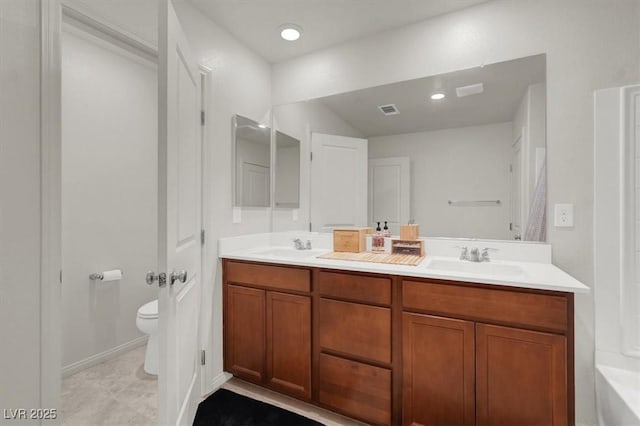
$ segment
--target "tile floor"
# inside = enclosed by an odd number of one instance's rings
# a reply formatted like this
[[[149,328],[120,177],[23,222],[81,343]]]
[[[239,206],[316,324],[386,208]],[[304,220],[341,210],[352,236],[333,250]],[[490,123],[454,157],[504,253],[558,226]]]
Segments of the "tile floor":
[[[62,426],[157,426],[158,397],[157,378],[145,373],[143,369],[145,346],[141,346],[118,357],[64,378],[62,388],[62,408],[61,412]],[[363,424],[332,412],[294,399],[240,380],[233,378],[227,382],[222,387],[243,395],[277,406],[315,420],[328,426],[358,426]]]
[[[99,426],[116,425],[157,426],[158,386],[157,377],[146,374],[143,369],[145,350],[146,346],[141,346],[118,357],[64,378],[62,386],[62,406],[61,410],[62,426]]]

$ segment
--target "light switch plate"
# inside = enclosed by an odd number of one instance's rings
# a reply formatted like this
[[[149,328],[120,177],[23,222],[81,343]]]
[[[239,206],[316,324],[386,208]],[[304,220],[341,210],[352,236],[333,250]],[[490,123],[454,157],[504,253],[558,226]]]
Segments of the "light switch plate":
[[[574,204],[555,204],[554,213],[554,223],[555,227],[574,227],[574,220],[573,216],[574,210]]]
[[[237,223],[241,223],[242,220],[241,209],[240,207],[235,207],[233,208],[232,219],[232,223],[237,224]]]

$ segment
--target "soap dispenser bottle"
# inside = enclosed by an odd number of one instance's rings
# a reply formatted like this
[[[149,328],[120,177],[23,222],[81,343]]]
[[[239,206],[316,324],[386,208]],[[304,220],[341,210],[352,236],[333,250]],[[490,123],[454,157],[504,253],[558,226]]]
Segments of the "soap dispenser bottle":
[[[386,220],[384,223],[383,233],[382,231],[384,237],[391,237],[391,232],[388,227],[388,223]]]
[[[382,222],[377,222],[376,232],[375,233],[372,237],[372,251],[377,252],[383,252],[385,248],[384,245],[384,238],[380,224]]]

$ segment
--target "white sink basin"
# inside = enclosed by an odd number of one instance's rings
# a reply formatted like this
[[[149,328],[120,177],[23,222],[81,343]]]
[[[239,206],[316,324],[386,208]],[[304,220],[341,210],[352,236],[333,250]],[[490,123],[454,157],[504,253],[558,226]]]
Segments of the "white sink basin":
[[[253,254],[267,257],[288,258],[300,259],[314,257],[327,252],[328,250],[323,249],[301,250],[297,250],[293,248],[281,247],[274,247],[254,252]]]
[[[489,275],[512,276],[516,276],[524,273],[524,270],[520,266],[507,264],[487,262],[478,263],[466,261],[441,259],[432,259],[426,266],[427,269],[477,274]]]

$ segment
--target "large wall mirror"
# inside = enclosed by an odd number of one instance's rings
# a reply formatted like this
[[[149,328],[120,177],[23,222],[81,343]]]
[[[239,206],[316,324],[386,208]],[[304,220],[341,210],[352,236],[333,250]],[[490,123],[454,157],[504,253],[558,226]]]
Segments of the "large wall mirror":
[[[286,118],[295,117],[306,122],[289,125],[299,128],[306,126],[311,130],[309,145],[313,153],[310,176],[310,221],[314,230],[327,231],[335,224],[375,225],[376,221],[388,221],[392,231],[397,232],[399,224],[412,220],[419,224],[422,236],[541,241],[546,240],[546,55],[537,55],[484,66],[325,97],[275,108],[274,113],[279,122],[287,122]],[[338,218],[340,200],[352,200],[363,205],[362,214],[357,217]]]
[[[233,191],[234,207],[270,207],[271,157],[271,129],[266,126],[248,118],[236,114],[233,118],[234,156],[234,174]]]

